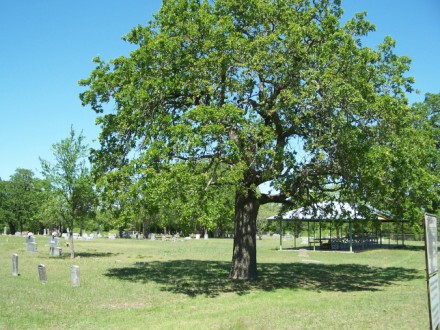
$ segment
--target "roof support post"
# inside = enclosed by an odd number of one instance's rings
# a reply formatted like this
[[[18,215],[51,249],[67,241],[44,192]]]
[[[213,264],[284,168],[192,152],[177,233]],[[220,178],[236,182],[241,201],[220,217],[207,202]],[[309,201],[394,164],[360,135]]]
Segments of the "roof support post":
[[[352,221],[349,221],[349,246],[350,252],[354,252],[353,251],[352,242],[353,244],[352,237]]]
[[[282,226],[283,221],[281,217],[280,222],[280,248],[279,248],[281,252],[282,248],[282,244],[283,230],[283,224]]]

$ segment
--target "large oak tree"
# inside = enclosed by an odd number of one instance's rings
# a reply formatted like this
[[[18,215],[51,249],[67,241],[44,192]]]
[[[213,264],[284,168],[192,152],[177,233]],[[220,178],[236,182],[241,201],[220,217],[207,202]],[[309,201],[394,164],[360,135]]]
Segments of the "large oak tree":
[[[232,263],[230,279],[257,279],[256,222],[259,205],[271,202],[311,202],[322,197],[329,191],[339,191],[334,195],[352,202],[361,201],[366,202],[374,191],[374,182],[380,183],[388,166],[400,166],[395,162],[380,167],[375,162],[382,162],[375,152],[387,158],[398,146],[399,132],[405,132],[410,112],[405,95],[411,88],[412,78],[405,76],[411,60],[393,54],[394,41],[389,37],[376,49],[364,47],[362,41],[374,28],[361,13],[342,24],[343,11],[339,0],[211,0],[164,0],[162,7],[147,26],[137,26],[123,39],[138,46],[129,56],[117,58],[107,63],[99,58],[94,59],[96,66],[89,78],[79,81],[86,89],[80,96],[83,103],[102,115],[97,119],[102,129],[99,149],[93,151],[92,157],[97,175],[116,175],[120,170],[130,171],[148,183],[153,168],[156,176],[168,176],[173,172],[187,173],[187,180],[197,183],[201,191],[228,184],[235,195],[235,227]],[[271,195],[258,192],[258,185],[270,180],[279,193]],[[110,102],[115,107],[108,112],[105,104]]]

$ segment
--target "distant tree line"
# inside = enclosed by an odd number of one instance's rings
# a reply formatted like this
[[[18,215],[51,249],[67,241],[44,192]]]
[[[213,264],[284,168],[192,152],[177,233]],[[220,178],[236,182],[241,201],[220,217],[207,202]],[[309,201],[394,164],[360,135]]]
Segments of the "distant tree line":
[[[18,231],[30,231],[36,233],[43,233],[44,229],[66,232],[67,228],[80,232],[116,231],[121,234],[127,230],[140,232],[145,238],[150,232],[176,234],[208,233],[212,236],[220,237],[233,232],[234,203],[235,192],[224,186],[211,187],[205,190],[197,190],[189,174],[170,173],[165,180],[146,182],[139,176],[128,173],[117,173],[95,180],[87,165],[88,149],[83,143],[84,139],[82,135],[76,136],[73,128],[68,138],[52,146],[56,161],[52,165],[42,159],[42,175],[36,176],[34,172],[28,169],[18,168],[8,180],[0,180],[0,219],[1,231],[6,226],[7,232],[13,234]],[[414,123],[420,135],[410,137],[414,139],[420,139],[422,150],[413,150],[417,166],[413,171],[424,173],[414,182],[419,182],[420,187],[416,187],[402,197],[402,203],[406,199],[412,199],[415,206],[419,204],[415,213],[426,212],[437,213],[439,202],[440,112],[440,94],[427,94],[424,102],[416,103],[412,106]],[[264,219],[283,210],[279,204],[272,203],[263,206],[260,210],[257,223],[258,234],[279,232],[278,223],[267,223]],[[415,232],[420,232],[420,223],[413,222],[412,227]],[[295,231],[287,225],[286,230]],[[124,179],[115,176],[125,175]],[[426,155],[419,159],[419,154]]]

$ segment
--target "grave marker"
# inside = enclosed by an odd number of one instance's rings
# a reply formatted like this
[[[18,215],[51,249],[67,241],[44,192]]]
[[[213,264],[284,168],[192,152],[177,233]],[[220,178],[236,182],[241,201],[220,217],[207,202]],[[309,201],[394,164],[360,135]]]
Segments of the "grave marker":
[[[14,253],[12,256],[12,276],[18,276],[18,255]]]
[[[57,237],[53,237],[49,239],[50,251],[50,256],[59,257],[63,256],[62,255],[62,249],[59,247],[61,238]]]
[[[27,236],[25,239],[25,241],[27,245],[27,251],[30,252],[37,252],[37,244],[35,240],[35,237],[31,236]]]
[[[74,264],[71,268],[71,285],[74,287],[76,287],[80,286],[80,275],[79,266],[75,265]]]
[[[308,257],[308,254],[306,249],[299,249],[298,252],[298,256],[301,257]]]
[[[44,264],[39,264],[38,266],[39,280],[42,282],[47,282],[47,278],[46,269]]]

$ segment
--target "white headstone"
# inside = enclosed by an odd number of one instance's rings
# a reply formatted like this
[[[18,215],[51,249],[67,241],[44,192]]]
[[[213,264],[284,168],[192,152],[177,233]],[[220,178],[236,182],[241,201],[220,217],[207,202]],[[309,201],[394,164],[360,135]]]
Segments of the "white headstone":
[[[74,287],[76,287],[80,286],[80,275],[79,266],[75,265],[74,264],[71,268],[71,285]]]

